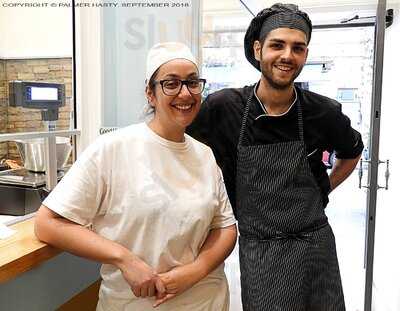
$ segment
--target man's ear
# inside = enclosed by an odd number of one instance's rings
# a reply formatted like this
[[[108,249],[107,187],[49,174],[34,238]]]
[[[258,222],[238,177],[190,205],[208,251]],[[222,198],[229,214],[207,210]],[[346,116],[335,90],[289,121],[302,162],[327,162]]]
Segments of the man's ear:
[[[254,40],[253,46],[254,56],[257,61],[260,61],[261,59],[261,51],[262,47],[260,41],[256,40],[255,42]]]

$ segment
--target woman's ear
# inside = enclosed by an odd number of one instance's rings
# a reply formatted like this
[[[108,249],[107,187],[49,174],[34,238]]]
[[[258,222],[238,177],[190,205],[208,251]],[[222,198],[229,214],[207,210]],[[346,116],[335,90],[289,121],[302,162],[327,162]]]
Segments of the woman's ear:
[[[146,86],[145,91],[145,95],[148,102],[153,108],[154,106],[154,104],[153,103],[155,99],[154,93],[153,92],[149,86]]]

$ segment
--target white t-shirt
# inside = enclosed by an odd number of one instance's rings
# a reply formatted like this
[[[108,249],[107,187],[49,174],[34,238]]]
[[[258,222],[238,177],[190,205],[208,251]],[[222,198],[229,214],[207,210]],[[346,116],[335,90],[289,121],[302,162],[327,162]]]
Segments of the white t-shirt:
[[[226,192],[221,173],[210,148],[186,135],[183,143],[171,142],[157,135],[143,122],[100,137],[84,151],[77,161],[47,198],[43,204],[55,212],[70,220],[85,226],[91,225],[92,229],[100,235],[123,245],[160,273],[168,271],[174,267],[193,262],[211,229],[229,226],[236,223]],[[222,265],[190,289],[173,299],[159,306],[156,310],[191,310],[228,310],[229,298],[227,282]],[[153,310],[154,298],[136,298],[116,266],[104,264],[101,269],[102,281],[99,297],[98,310],[115,310],[136,311]]]

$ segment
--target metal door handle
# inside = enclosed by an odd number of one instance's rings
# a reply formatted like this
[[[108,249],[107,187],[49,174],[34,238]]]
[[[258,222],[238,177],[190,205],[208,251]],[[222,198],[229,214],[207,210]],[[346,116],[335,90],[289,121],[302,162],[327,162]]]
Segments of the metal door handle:
[[[389,160],[383,161],[379,160],[379,164],[381,164],[386,163],[385,180],[385,186],[383,187],[378,185],[377,187],[378,191],[379,189],[383,189],[388,190],[388,186],[390,174],[389,164]],[[369,189],[371,187],[368,185],[366,186],[362,185],[363,169],[363,164],[364,162],[370,164],[371,161],[369,160],[365,160],[361,159],[360,161],[360,165],[358,174],[359,178],[359,188],[365,188]]]
[[[364,186],[362,185],[363,169],[363,164],[364,162],[369,164],[371,162],[370,160],[366,160],[360,159],[360,165],[358,174],[359,176],[359,189],[364,188],[369,188],[369,186]]]
[[[390,175],[389,166],[389,160],[385,160],[387,161],[379,161],[379,164],[386,163],[386,169],[384,177],[385,175],[385,186],[383,187],[378,185],[378,189],[383,189],[388,190],[388,184]]]

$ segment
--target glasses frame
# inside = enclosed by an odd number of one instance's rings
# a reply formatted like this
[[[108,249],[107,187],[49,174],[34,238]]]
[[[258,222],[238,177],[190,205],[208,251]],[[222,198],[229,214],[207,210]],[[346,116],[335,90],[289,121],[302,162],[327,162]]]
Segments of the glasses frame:
[[[182,89],[185,84],[190,94],[194,95],[198,95],[202,93],[204,91],[206,82],[207,82],[206,79],[200,78],[198,79],[188,79],[184,80],[178,79],[169,79],[157,80],[153,82],[156,84],[160,84],[161,86],[162,92],[163,90],[164,95],[169,96],[175,96],[179,94],[182,90]],[[180,81],[181,84],[179,90],[174,94],[167,94],[165,90],[164,89],[164,83],[168,81]],[[189,88],[188,83],[195,80],[202,82],[202,88],[200,92],[196,93],[192,92],[193,91]]]

